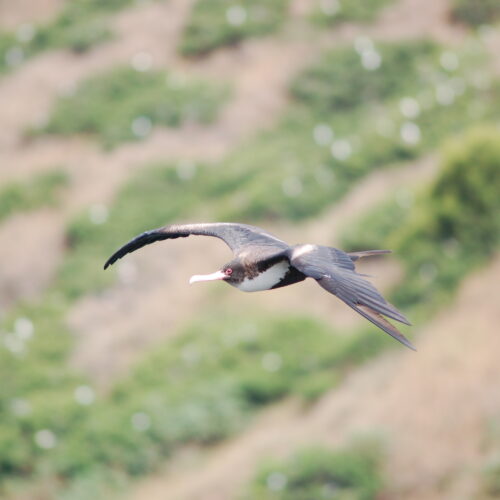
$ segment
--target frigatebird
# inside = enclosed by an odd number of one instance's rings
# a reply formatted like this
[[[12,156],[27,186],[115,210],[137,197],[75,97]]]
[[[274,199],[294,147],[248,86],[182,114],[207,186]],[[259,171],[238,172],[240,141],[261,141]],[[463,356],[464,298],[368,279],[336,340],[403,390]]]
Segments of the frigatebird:
[[[191,277],[190,283],[202,281],[221,280],[245,292],[261,291],[283,287],[311,278],[315,279],[321,287],[339,298],[365,318],[409,348],[415,350],[413,346],[397,328],[384,318],[384,316],[405,324],[410,325],[408,319],[392,305],[386,301],[373,285],[356,272],[354,262],[363,257],[389,253],[389,250],[372,250],[348,253],[332,247],[309,244],[290,245],[260,228],[246,224],[234,223],[199,223],[195,224],[168,225],[142,233],[123,246],[112,255],[104,265],[105,269],[127,254],[156,241],[196,235],[212,236],[223,240],[233,252],[235,258],[214,273],[206,275],[195,275]]]

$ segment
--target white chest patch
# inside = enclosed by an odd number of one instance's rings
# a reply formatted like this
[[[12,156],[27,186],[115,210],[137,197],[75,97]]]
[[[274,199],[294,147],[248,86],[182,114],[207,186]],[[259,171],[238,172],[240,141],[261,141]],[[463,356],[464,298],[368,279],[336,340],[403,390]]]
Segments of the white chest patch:
[[[247,292],[252,292],[266,290],[271,288],[283,279],[289,268],[289,263],[286,261],[282,261],[272,266],[252,279],[246,279],[242,282],[236,285],[238,289]]]

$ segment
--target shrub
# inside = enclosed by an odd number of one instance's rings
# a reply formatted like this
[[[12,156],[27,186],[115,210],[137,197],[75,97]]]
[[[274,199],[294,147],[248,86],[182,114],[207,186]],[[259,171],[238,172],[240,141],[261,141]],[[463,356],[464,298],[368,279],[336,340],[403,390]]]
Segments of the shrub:
[[[64,327],[61,317],[65,307],[60,297],[52,296],[42,304],[19,307],[9,315],[3,323],[0,335],[2,346],[0,350],[0,376],[9,383],[3,384],[0,393],[0,447],[1,451],[0,470],[3,479],[36,474],[40,469],[44,457],[52,455],[53,448],[70,429],[85,419],[85,408],[80,408],[73,399],[73,390],[81,383],[81,379],[69,370],[65,363],[72,340]]]
[[[102,74],[91,77],[81,85],[74,95],[62,98],[58,102],[47,125],[43,128],[43,132],[61,134],[89,133],[98,136],[103,144],[110,147],[127,140],[140,140],[148,135],[154,125],[177,127],[186,121],[196,121],[202,123],[207,123],[214,119],[217,111],[226,94],[225,89],[199,81],[185,82],[177,77],[159,72],[140,72],[128,67],[119,67]]]
[[[24,44],[20,43],[13,33],[5,32],[0,32],[0,75],[5,72],[21,63],[26,56]]]
[[[495,128],[481,128],[469,132],[446,147],[443,153],[442,170],[435,182],[422,194],[409,218],[402,229],[394,234],[392,241],[399,254],[404,256],[407,271],[404,285],[398,291],[399,301],[403,303],[438,304],[449,291],[454,289],[466,273],[490,256],[498,246],[500,230],[500,200],[497,195],[500,182],[500,133]]]
[[[392,248],[401,259],[406,269],[404,278],[393,294],[393,301],[405,309],[414,306],[419,311],[426,314],[434,310],[450,296],[464,276],[496,251],[500,242],[500,205],[497,193],[500,182],[500,132],[494,127],[482,127],[470,131],[449,143],[443,150],[440,175],[418,195],[410,205],[392,200],[385,202],[362,218],[344,233],[343,242],[348,249],[379,247]]]
[[[79,8],[74,11],[70,10],[64,13],[52,23],[41,27],[37,32],[30,46],[31,49],[34,53],[57,48],[68,48],[77,53],[85,52],[95,45],[112,37],[112,34],[107,26],[107,20],[103,17],[99,16],[86,18],[81,18],[78,12]]]
[[[456,20],[465,24],[475,27],[482,24],[494,24],[500,17],[500,4],[495,0],[453,0],[451,10],[452,17]]]
[[[371,249],[378,249],[384,247],[387,243],[388,236],[406,220],[413,204],[413,200],[412,191],[404,189],[395,194],[397,195],[381,203],[355,221],[350,221],[348,226],[343,229],[341,237],[341,248],[347,251],[355,251]]]
[[[393,0],[371,0],[367,2],[363,0],[322,0],[318,8],[313,11],[312,20],[321,25],[333,25],[345,22],[361,22],[365,23],[373,20],[382,8],[390,4]]]
[[[185,55],[201,55],[221,46],[232,45],[247,37],[263,35],[272,32],[280,25],[283,20],[289,0],[245,0],[235,3],[231,0],[197,0],[193,8],[191,17],[185,28],[182,40],[179,48],[181,53]]]
[[[68,48],[76,52],[84,52],[96,44],[110,38],[112,34],[107,26],[109,15],[131,4],[133,0],[114,0],[110,1],[90,0],[73,0],[70,2],[66,2],[60,14],[53,20],[45,24],[33,27],[33,35],[23,39],[13,33],[0,33],[0,74],[26,59],[43,51],[58,48]],[[13,49],[20,56],[15,58],[15,62],[9,63],[8,53]]]
[[[376,46],[368,39],[367,46],[358,52],[352,46],[326,52],[319,62],[298,76],[291,85],[292,96],[322,115],[376,103],[412,90],[425,83],[425,75],[419,67],[422,61],[429,58],[436,53],[437,47],[428,41],[391,44],[381,44]],[[369,57],[374,58],[370,63]]]
[[[67,184],[68,178],[65,172],[59,168],[48,172],[36,175],[34,178],[24,182],[15,182],[8,184],[0,190],[0,220],[1,220],[17,212],[33,210],[46,205],[54,205],[57,201],[62,188]]]
[[[481,492],[484,496],[480,497],[486,499],[484,500],[497,498],[500,494],[500,461],[498,457],[496,457],[486,462],[486,463],[483,467],[481,481]]]
[[[382,485],[379,468],[381,457],[380,449],[370,444],[359,445],[340,450],[334,451],[321,447],[302,449],[286,461],[271,463],[262,466],[252,483],[247,494],[242,497],[246,500],[307,500],[312,499],[316,500],[337,498],[357,500],[374,500],[380,492]]]

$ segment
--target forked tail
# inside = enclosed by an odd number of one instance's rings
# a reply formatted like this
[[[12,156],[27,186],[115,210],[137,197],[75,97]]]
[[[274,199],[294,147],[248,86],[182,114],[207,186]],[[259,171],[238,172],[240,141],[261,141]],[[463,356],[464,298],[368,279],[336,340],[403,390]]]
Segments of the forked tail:
[[[350,252],[348,254],[352,261],[356,261],[361,258],[371,256],[385,254],[391,253],[391,250],[366,250],[368,251]]]

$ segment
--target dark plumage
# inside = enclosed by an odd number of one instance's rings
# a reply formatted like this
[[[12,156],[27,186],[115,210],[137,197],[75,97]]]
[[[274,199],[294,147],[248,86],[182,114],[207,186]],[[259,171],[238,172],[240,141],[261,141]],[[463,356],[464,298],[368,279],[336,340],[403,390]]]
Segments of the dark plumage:
[[[373,250],[361,252],[347,253],[335,248],[308,244],[291,246],[260,228],[244,224],[232,223],[205,223],[197,224],[169,225],[140,234],[113,254],[104,265],[104,270],[125,255],[155,241],[198,235],[213,236],[221,239],[230,247],[234,254],[234,259],[217,272],[209,275],[193,276],[189,282],[215,280],[222,280],[244,291],[257,291],[277,288],[299,282],[309,277],[314,279],[326,290],[335,295],[360,314],[387,333],[411,349],[415,349],[412,345],[384,316],[408,325],[410,324],[406,317],[384,299],[374,286],[355,271],[355,263],[360,257],[389,253],[389,250]]]

